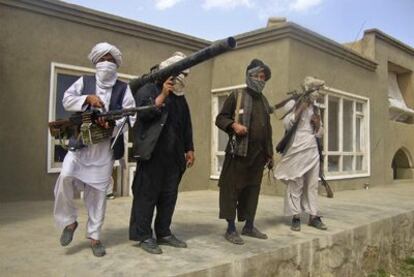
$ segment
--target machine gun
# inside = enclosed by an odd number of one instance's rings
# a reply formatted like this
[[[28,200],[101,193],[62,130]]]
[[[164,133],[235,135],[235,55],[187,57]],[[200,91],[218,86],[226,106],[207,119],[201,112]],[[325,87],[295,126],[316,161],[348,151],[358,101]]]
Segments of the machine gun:
[[[163,82],[171,76],[175,77],[179,75],[182,71],[230,50],[235,48],[237,44],[236,41],[233,37],[229,37],[226,39],[220,40],[207,47],[200,50],[181,60],[162,69],[144,75],[136,79],[132,79],[129,83],[131,90],[134,94],[144,85],[149,82]]]
[[[111,147],[113,147],[126,122],[128,117],[140,112],[158,108],[154,105],[149,105],[140,107],[119,110],[115,110],[107,112],[101,112],[98,110],[93,110],[82,112],[78,112],[73,114],[67,119],[58,120],[50,122],[48,124],[51,136],[60,140],[62,147],[67,148],[64,144],[63,140],[72,138],[81,143],[81,145],[88,145],[95,144],[112,137],[112,135],[116,120],[124,118],[122,125]],[[96,123],[98,118],[102,118],[109,122],[109,128],[105,128]]]

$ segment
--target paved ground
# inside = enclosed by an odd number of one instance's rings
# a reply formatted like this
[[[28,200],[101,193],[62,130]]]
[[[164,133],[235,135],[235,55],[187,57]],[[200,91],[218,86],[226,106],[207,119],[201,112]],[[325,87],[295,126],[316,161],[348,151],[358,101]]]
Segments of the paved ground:
[[[270,196],[261,196],[257,218],[257,226],[270,237],[265,241],[245,238],[246,243],[242,246],[231,245],[223,239],[225,224],[217,218],[218,208],[218,193],[213,191],[184,192],[180,194],[173,224],[173,231],[188,243],[189,249],[176,249],[164,246],[162,255],[151,255],[146,253],[133,242],[128,241],[128,225],[131,202],[131,198],[119,198],[108,202],[107,214],[103,234],[103,241],[107,247],[107,255],[102,258],[95,258],[92,254],[85,236],[85,226],[86,216],[83,203],[79,200],[80,215],[79,220],[80,224],[72,244],[64,248],[59,245],[60,232],[55,229],[52,214],[53,202],[23,202],[0,204],[0,276],[168,276],[194,272],[265,253],[317,238],[326,238],[333,234],[385,218],[408,212],[413,211],[414,184],[399,184],[386,187],[363,190],[338,192],[333,200],[320,196],[320,206],[329,231],[319,231],[304,225],[300,233],[290,231],[287,218],[282,217],[283,198]]]

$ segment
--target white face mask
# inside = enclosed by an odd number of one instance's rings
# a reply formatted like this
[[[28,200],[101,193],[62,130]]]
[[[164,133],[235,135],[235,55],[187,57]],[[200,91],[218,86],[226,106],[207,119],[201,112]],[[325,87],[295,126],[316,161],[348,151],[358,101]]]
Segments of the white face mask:
[[[178,96],[181,96],[185,94],[184,89],[186,85],[185,77],[184,74],[179,74],[175,79],[175,81],[173,93]]]
[[[107,88],[112,87],[115,83],[117,79],[117,65],[111,62],[105,61],[96,64],[96,81],[98,86],[102,88]]]

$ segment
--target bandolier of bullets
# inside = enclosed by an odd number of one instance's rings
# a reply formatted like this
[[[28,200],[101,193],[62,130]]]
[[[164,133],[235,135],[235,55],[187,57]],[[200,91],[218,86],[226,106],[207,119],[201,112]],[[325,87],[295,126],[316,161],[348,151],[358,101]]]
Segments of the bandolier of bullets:
[[[82,124],[80,129],[82,138],[83,144],[88,145],[95,144],[103,141],[107,139],[112,137],[113,130],[114,126],[114,124],[110,124],[110,128],[107,129],[95,123],[92,117],[92,113],[83,113],[82,116]]]

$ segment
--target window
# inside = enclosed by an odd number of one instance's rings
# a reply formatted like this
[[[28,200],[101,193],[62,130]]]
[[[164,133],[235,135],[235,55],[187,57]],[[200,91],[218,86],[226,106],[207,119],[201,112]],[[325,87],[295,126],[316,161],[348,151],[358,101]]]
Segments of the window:
[[[221,171],[224,160],[225,154],[225,149],[227,145],[228,139],[228,135],[223,131],[215,126],[215,119],[218,114],[221,110],[224,103],[226,99],[230,94],[233,90],[243,88],[245,87],[244,83],[243,85],[221,88],[212,90],[213,95],[212,98],[212,117],[211,121],[212,135],[212,152],[211,175],[211,179],[218,179]]]
[[[367,98],[351,94],[331,88],[328,88],[321,93],[325,94],[319,103],[324,124],[324,171],[328,179],[352,178],[355,177],[369,176],[370,172],[369,130],[369,101]]]
[[[388,62],[388,93],[389,115],[390,120],[405,123],[413,124],[414,110],[411,108],[413,105],[412,72],[411,71],[395,64]]]
[[[336,179],[362,177],[369,176],[370,172],[369,123],[369,100],[370,99],[331,88],[325,88],[327,90],[321,91],[323,95],[318,104],[321,110],[324,126],[324,171],[327,179]],[[225,153],[224,151],[228,141],[228,135],[216,127],[214,123],[217,115],[221,109],[225,100],[232,90],[243,87],[243,85],[217,89],[212,90],[212,147],[211,178],[216,179],[219,177],[223,164]],[[274,142],[277,142],[279,138],[273,137]]]
[[[57,119],[63,119],[68,118],[72,113],[65,111],[62,104],[62,100],[64,93],[80,76],[87,75],[94,75],[95,69],[65,64],[51,63],[51,68],[49,106],[49,121],[53,121]],[[61,145],[59,140],[52,138],[48,133],[48,173],[55,173],[60,172],[62,162],[67,152]],[[118,74],[120,79],[126,81],[134,76],[123,74]],[[131,147],[129,143],[127,147]]]

